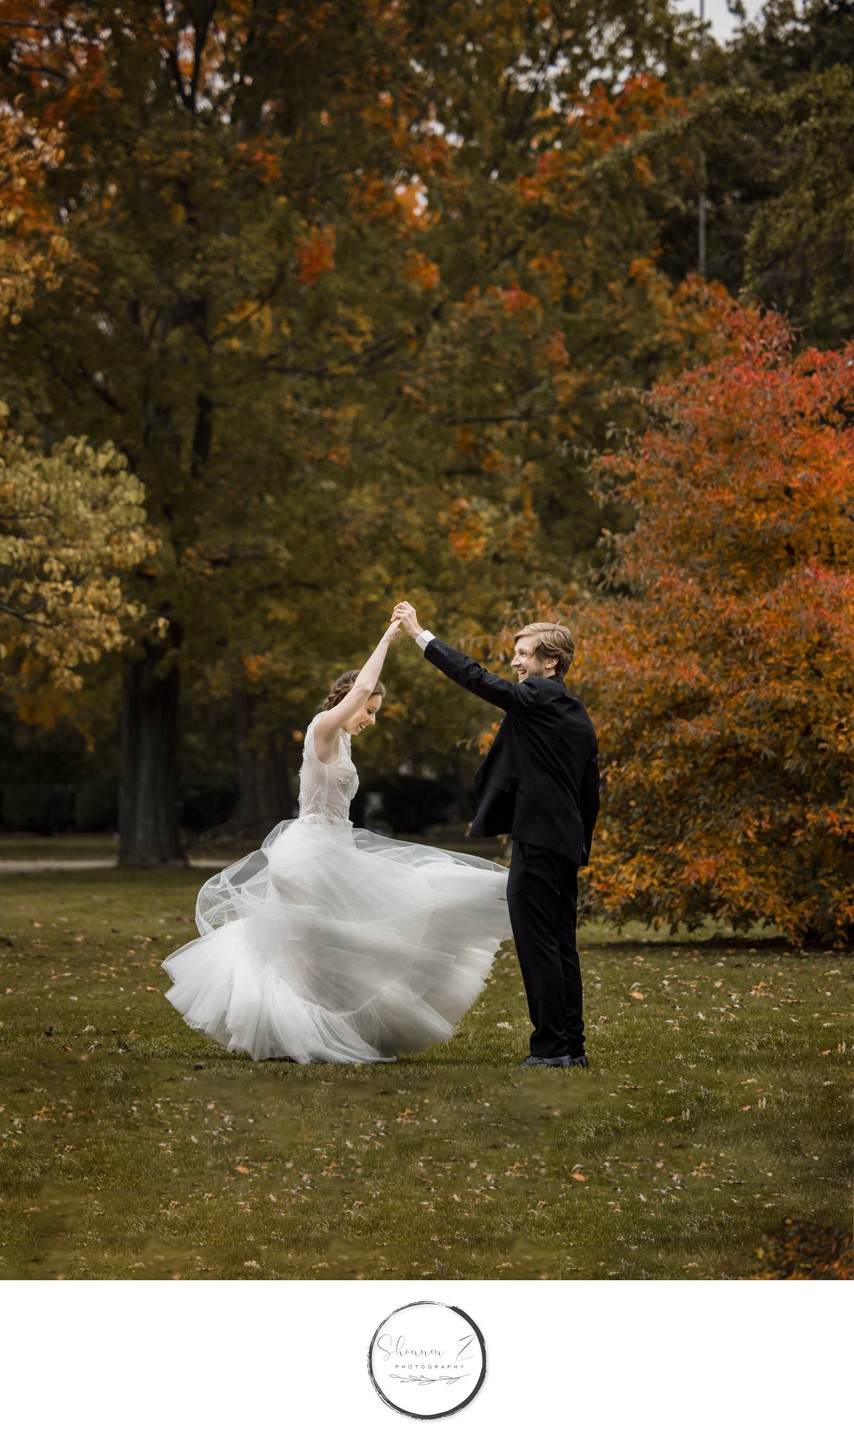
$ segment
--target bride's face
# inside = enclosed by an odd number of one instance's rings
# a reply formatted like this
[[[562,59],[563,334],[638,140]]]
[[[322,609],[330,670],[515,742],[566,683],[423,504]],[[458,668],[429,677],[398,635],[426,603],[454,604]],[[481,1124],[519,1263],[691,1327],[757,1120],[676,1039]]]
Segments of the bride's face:
[[[375,724],[377,716],[382,704],[382,696],[377,694],[371,696],[366,705],[344,725],[345,731],[353,735],[360,733],[365,729]]]

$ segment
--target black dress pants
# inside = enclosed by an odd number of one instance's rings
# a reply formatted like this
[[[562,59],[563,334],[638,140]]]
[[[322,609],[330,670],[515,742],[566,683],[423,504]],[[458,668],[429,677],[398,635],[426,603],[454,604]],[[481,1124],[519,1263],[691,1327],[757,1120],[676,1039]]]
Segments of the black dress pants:
[[[563,854],[514,840],[507,889],[509,912],[533,1028],[530,1046],[531,1053],[538,1057],[581,1056],[584,1052],[581,969],[576,944],[578,866]]]

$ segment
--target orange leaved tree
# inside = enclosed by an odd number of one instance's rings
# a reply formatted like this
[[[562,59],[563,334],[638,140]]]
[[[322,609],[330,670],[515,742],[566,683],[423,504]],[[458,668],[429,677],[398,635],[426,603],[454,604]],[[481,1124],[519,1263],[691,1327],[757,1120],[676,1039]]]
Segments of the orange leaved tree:
[[[603,599],[586,612],[578,677],[592,686],[607,783],[590,881],[610,917],[695,924],[708,916],[739,926],[763,921],[780,927],[792,942],[848,942],[854,935],[854,887],[850,856],[854,792],[852,725],[854,685],[854,528],[854,343],[837,352],[795,352],[791,333],[781,316],[722,305],[720,350],[711,361],[651,390],[649,428],[623,451],[599,461],[600,488],[635,509],[636,526],[615,540]]]

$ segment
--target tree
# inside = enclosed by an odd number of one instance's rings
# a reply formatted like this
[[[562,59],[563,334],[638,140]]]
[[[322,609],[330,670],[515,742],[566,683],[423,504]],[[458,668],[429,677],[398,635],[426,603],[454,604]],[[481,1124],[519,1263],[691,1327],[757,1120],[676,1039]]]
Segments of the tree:
[[[143,489],[121,456],[108,444],[95,451],[82,439],[63,440],[49,452],[10,428],[8,407],[0,403],[0,658],[20,658],[24,679],[48,674],[51,684],[62,691],[82,686],[80,668],[129,643],[128,627],[144,618],[141,607],[128,601],[120,576],[150,558],[155,547],[144,528]]]
[[[10,109],[0,107],[0,324],[18,324],[41,286],[55,288],[61,281],[62,271],[69,259],[70,247],[47,198],[45,181],[49,171],[61,163],[63,156],[60,132],[55,128],[38,128],[27,122],[24,116]]]
[[[144,635],[125,672],[122,859],[178,862],[176,773],[182,684],[236,706],[243,769],[281,811],[288,801],[281,759],[330,672],[365,651],[392,598],[428,587],[453,625],[489,626],[526,579],[554,580],[595,542],[597,518],[586,488],[584,451],[607,431],[616,386],[647,379],[676,354],[670,292],[654,275],[655,228],[646,200],[660,180],[644,160],[644,139],[671,109],[655,70],[680,52],[679,28],[666,6],[510,1],[493,14],[477,3],[441,7],[362,0],[346,7],[225,0],[204,5],[124,0],[110,8],[77,0],[16,4],[6,21],[4,94],[29,120],[61,131],[64,157],[48,188],[54,217],[76,252],[75,284],[41,298],[5,348],[7,384],[25,391],[46,423],[116,445],[143,482],[161,550],[138,578],[137,598],[169,625],[162,642]]]
[[[745,254],[745,279],[752,291],[784,311],[794,326],[802,327],[813,342],[834,345],[854,335],[854,81],[850,65],[840,65],[793,85],[776,107],[779,116],[775,160],[770,168],[774,191],[756,215],[748,233]]]
[[[143,618],[143,608],[129,601],[120,577],[151,557],[156,546],[144,531],[143,488],[110,442],[96,449],[76,435],[46,446],[27,424],[15,428],[9,406],[0,400],[0,658],[19,661],[18,679],[9,681],[20,699],[32,685],[47,682],[62,693],[82,687],[81,669],[129,643],[129,629]],[[49,204],[46,193],[47,177],[63,158],[59,130],[36,128],[10,110],[0,111],[0,283],[0,326],[18,327],[40,296],[60,287],[71,260],[71,248]]]
[[[854,349],[795,354],[792,334],[780,316],[722,305],[719,353],[711,361],[651,390],[648,431],[599,465],[602,490],[632,506],[638,520],[630,533],[615,539],[603,597],[580,615],[585,632],[577,676],[595,690],[595,713],[605,764],[603,807],[591,878],[594,893],[612,919],[696,924],[709,916],[739,926],[758,922],[778,925],[791,941],[847,942],[854,936],[851,846],[854,803],[851,720],[854,643],[851,506],[854,495]]]
[[[693,95],[668,129],[660,129],[652,154],[659,162],[660,150],[675,150],[670,185],[659,194],[662,247],[660,266],[677,281],[697,266],[697,203],[701,188],[706,202],[707,275],[735,294],[744,291],[785,313],[808,342],[830,347],[845,342],[852,334],[854,222],[852,218],[854,109],[851,58],[854,53],[854,10],[847,0],[769,0],[752,22],[743,24],[724,48],[707,38],[696,46]]]

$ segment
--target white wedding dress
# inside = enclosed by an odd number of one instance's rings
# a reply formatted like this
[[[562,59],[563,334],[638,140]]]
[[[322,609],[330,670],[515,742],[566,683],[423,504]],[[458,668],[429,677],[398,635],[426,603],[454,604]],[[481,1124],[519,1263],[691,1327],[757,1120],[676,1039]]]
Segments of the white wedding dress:
[[[347,734],[341,732],[338,758],[327,766],[315,754],[312,722],[306,734],[300,780],[299,818],[279,823],[257,851],[208,880],[200,891],[195,914],[200,936],[172,954],[163,964],[173,983],[166,996],[188,1024],[230,1050],[246,1052],[254,1059],[290,1058],[300,1063],[389,1061],[402,1052],[415,1052],[452,1037],[454,1026],[480,993],[498,947],[511,933],[506,900],[507,870],[488,860],[398,841],[351,826],[347,811],[359,785]]]

